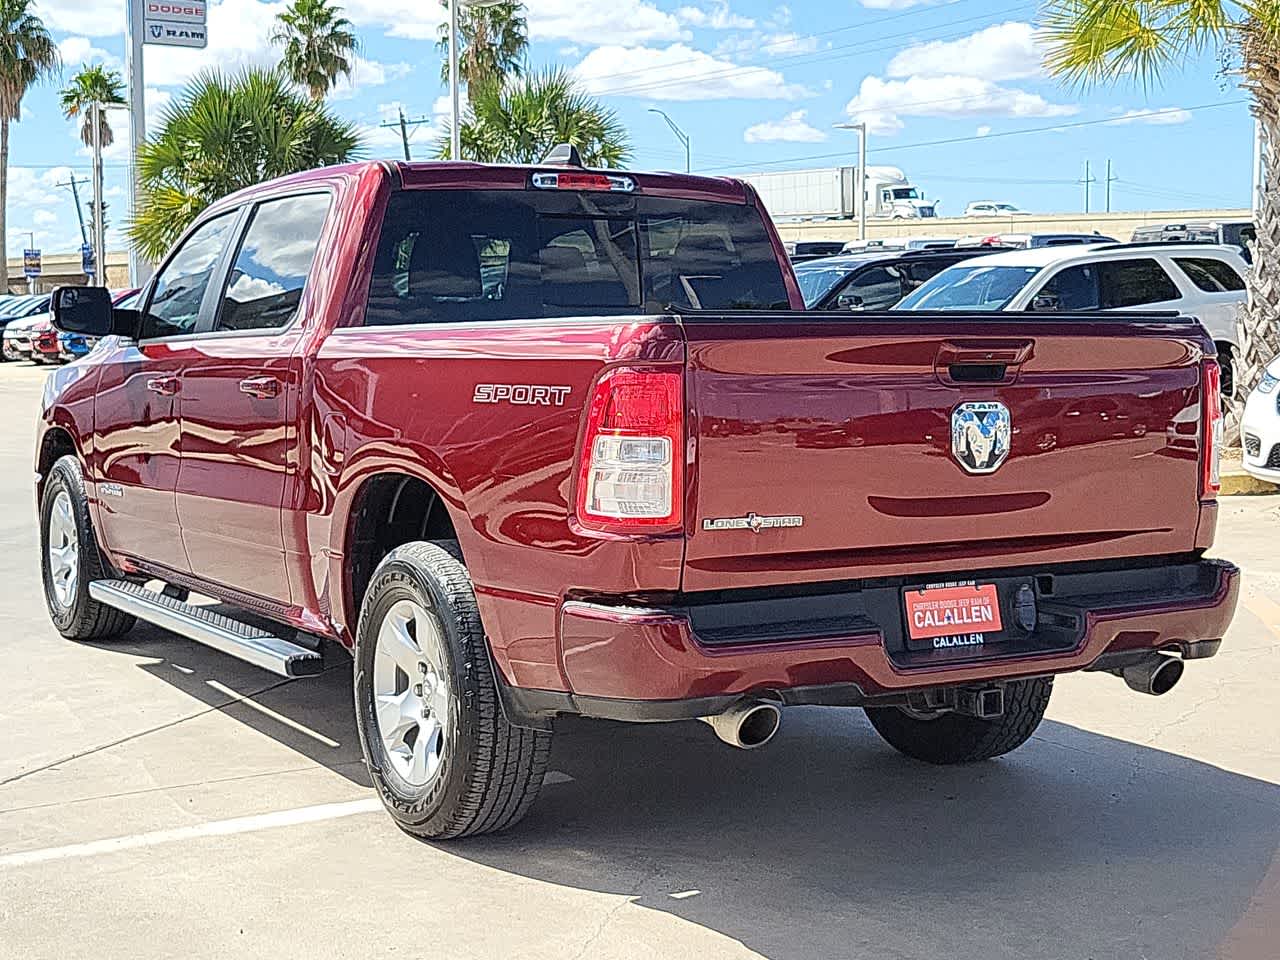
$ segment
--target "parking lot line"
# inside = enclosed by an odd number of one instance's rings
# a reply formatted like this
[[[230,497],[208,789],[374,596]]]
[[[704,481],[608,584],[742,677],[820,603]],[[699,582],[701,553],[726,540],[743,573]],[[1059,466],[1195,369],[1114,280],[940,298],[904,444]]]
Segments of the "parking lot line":
[[[370,797],[354,801],[310,806],[268,813],[208,822],[191,826],[14,853],[0,856],[0,869],[27,866],[60,860],[81,858],[214,836],[225,836],[342,818],[354,815],[382,811],[378,798]]]

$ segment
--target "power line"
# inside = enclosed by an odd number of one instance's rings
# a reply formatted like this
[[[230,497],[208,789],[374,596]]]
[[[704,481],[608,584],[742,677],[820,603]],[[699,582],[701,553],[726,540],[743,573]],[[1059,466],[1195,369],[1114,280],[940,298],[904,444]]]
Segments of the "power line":
[[[1011,137],[1081,128],[1106,124],[1116,124],[1115,117],[1095,120],[1080,121],[989,133],[983,136],[971,136],[948,138],[882,147],[873,148],[870,152],[878,154],[929,147],[981,141],[991,141]],[[848,150],[832,153],[807,155],[757,163],[754,167],[774,166],[848,157]],[[1147,117],[1176,112],[1193,112],[1243,104],[1249,102],[1245,97],[1187,107],[1169,108],[1153,112]],[[712,173],[727,170],[728,166],[700,168],[699,173]]]

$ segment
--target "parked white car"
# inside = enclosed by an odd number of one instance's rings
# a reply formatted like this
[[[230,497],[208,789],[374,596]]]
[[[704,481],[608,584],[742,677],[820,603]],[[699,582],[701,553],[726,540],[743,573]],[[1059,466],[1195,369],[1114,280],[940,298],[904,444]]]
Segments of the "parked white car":
[[[931,249],[949,249],[955,246],[955,238],[936,236],[898,236],[892,237],[869,238],[864,240],[853,240],[845,243],[840,252],[846,254],[871,253],[883,251],[897,251]]]
[[[1030,212],[1006,202],[986,201],[969,202],[962,216],[969,217],[996,217],[1031,216]]]
[[[1280,356],[1268,366],[1262,379],[1247,399],[1242,426],[1244,452],[1243,467],[1248,473],[1257,478],[1280,484]]]
[[[903,299],[894,309],[1027,312],[1071,312],[1105,309],[1175,311],[1199,318],[1217,344],[1223,371],[1223,393],[1231,389],[1234,357],[1238,342],[1236,316],[1245,299],[1246,265],[1236,248],[1223,245],[1105,243],[1013,250],[964,261],[936,275]]]

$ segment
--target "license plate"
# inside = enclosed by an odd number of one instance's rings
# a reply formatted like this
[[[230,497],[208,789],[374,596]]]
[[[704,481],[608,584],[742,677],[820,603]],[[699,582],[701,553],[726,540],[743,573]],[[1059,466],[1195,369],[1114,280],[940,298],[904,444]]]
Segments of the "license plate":
[[[988,635],[999,632],[1002,628],[997,588],[995,584],[970,584],[957,586],[911,589],[904,592],[904,599],[909,639],[915,641],[948,639],[947,646],[977,644],[983,643]]]

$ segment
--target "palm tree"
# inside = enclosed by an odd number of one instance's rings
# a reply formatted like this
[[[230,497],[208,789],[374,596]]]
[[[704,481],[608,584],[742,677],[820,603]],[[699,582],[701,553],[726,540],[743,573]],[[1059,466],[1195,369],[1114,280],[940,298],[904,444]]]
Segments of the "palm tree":
[[[569,75],[560,70],[551,70],[519,78],[502,85],[484,85],[472,91],[471,102],[462,123],[461,139],[464,156],[484,162],[539,163],[552,147],[563,142],[576,145],[586,165],[598,167],[618,167],[630,157],[629,135],[615,113],[581,90]],[[451,148],[447,135],[437,146],[437,156],[447,160]]]
[[[210,203],[232,192],[265,180],[314,167],[353,159],[360,149],[354,126],[334,115],[323,105],[300,95],[280,70],[254,68],[229,77],[213,70],[199,75],[163,113],[159,130],[138,152],[140,198],[136,216],[127,229],[131,240],[145,257],[157,261],[192,220]]]
[[[528,44],[527,23],[520,0],[511,0],[491,6],[464,6],[459,9],[459,76],[469,90],[477,90],[482,86],[502,83],[508,77],[518,77],[524,74],[524,57]],[[449,80],[449,67],[447,54],[449,25],[447,21],[440,26],[437,46],[443,57],[440,80],[447,84]],[[441,1],[447,7],[448,0]]]
[[[81,138],[85,145],[91,147],[93,143],[92,104],[96,102],[101,104],[118,106],[127,105],[124,95],[125,86],[120,74],[101,65],[82,65],[81,69],[72,79],[71,83],[61,91],[60,98],[62,111],[67,119],[82,117]],[[104,111],[99,111],[99,123],[102,147],[110,146],[115,138]]]
[[[0,0],[0,248],[5,247],[6,228],[7,184],[10,124],[21,120],[21,101],[30,87],[53,74],[61,66],[58,51],[43,22],[31,10],[31,0]],[[0,250],[0,293],[8,293],[7,251]]]
[[[342,8],[325,0],[294,0],[277,18],[278,26],[271,38],[272,42],[284,46],[283,66],[288,76],[298,85],[307,89],[312,100],[319,101],[324,98],[340,76],[350,77],[354,69],[354,55],[360,47],[350,21],[341,15]]]
[[[1218,49],[1252,99],[1252,113],[1258,120],[1262,138],[1266,192],[1258,201],[1253,267],[1247,278],[1248,301],[1240,317],[1240,356],[1231,358],[1232,410],[1237,426],[1243,402],[1271,358],[1280,353],[1280,4],[1271,0],[1050,0],[1043,21],[1048,50],[1045,62],[1049,72],[1075,85],[1128,80],[1148,85],[1158,80],[1163,70],[1181,66],[1190,57],[1212,47]]]

